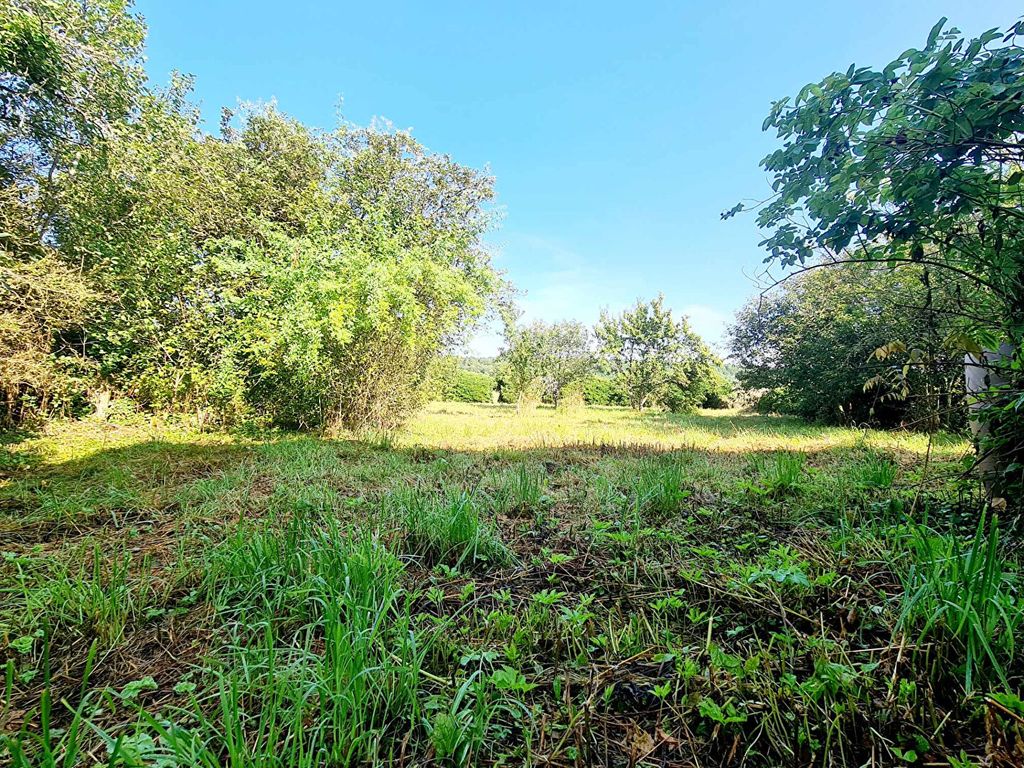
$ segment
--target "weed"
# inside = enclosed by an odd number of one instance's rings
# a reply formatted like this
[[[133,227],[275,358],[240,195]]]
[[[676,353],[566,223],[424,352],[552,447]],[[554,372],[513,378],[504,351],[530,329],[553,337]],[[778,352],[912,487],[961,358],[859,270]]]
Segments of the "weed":
[[[915,527],[907,543],[912,555],[904,580],[900,627],[906,631],[916,631],[920,642],[925,640],[936,643],[945,660],[962,659],[961,668],[965,688],[969,692],[994,677],[1007,685],[1007,664],[1014,659],[1015,639],[1024,628],[1024,610],[1019,593],[1019,584],[1000,554],[998,520],[994,517],[989,521],[982,515],[973,538],[966,547],[954,536],[937,534],[921,526]]]
[[[691,495],[691,491],[686,487],[688,479],[686,468],[680,460],[676,459],[665,462],[647,461],[642,463],[631,485],[631,503],[633,512],[638,515],[646,513],[661,517],[672,515],[679,512],[684,501]]]
[[[494,481],[495,486],[490,496],[493,509],[500,514],[519,514],[536,511],[547,502],[545,487],[546,476],[543,469],[524,463],[520,463],[497,474]]]
[[[894,484],[899,471],[898,465],[889,458],[873,452],[866,457],[861,463],[852,465],[850,473],[856,484],[863,488],[873,490],[883,490],[891,488]]]
[[[805,469],[806,459],[802,454],[788,453],[778,453],[771,460],[761,465],[757,485],[753,487],[760,493],[769,497],[778,498],[798,494],[805,489]]]
[[[430,494],[414,487],[393,492],[390,501],[405,539],[405,545],[410,553],[424,558],[431,564],[441,563],[457,567],[510,562],[511,554],[494,529],[482,520],[480,508],[474,495],[464,491],[453,491],[442,495]]]

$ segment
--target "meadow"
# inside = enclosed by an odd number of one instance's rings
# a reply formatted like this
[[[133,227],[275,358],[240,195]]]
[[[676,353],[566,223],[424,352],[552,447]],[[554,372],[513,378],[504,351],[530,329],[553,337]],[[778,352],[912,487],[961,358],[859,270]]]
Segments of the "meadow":
[[[509,406],[435,403],[397,432],[370,438],[269,432],[203,433],[165,419],[53,422],[35,434],[8,435],[0,455],[0,652],[5,666],[0,713],[0,762],[18,766],[626,765],[1014,765],[1024,756],[1023,666],[1013,640],[1024,632],[1018,550],[985,510],[963,468],[971,447],[960,437],[817,426],[793,419],[719,410],[682,415],[603,408],[517,412]]]

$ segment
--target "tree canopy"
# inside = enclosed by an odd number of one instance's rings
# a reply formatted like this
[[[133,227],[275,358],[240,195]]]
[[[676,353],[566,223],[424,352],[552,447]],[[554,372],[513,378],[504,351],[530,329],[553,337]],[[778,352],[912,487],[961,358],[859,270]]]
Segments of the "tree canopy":
[[[572,321],[549,323],[539,321],[520,327],[511,319],[506,326],[504,346],[498,360],[508,391],[504,393],[507,398],[521,403],[525,400],[547,397],[556,408],[566,393],[573,387],[582,388],[582,381],[592,370],[595,363],[590,333],[583,324]]]
[[[461,338],[505,289],[480,238],[491,224],[492,177],[426,150],[407,133],[345,125],[330,133],[312,130],[270,106],[247,107],[238,114],[225,110],[219,135],[205,134],[189,98],[190,81],[179,76],[166,91],[151,88],[141,71],[144,25],[123,2],[72,3],[43,0],[6,0],[0,31],[0,273],[2,281],[0,347],[11,352],[0,373],[7,396],[6,419],[14,421],[30,410],[66,409],[106,388],[129,394],[145,405],[184,409],[223,423],[250,416],[289,426],[392,427],[420,400],[431,361]]]
[[[604,310],[595,329],[603,359],[625,393],[630,406],[637,410],[662,404],[672,384],[679,390],[696,384],[707,374],[711,353],[697,335],[691,330],[685,317],[675,318],[671,310],[665,307],[662,295],[648,302],[641,301],[616,316]],[[683,409],[701,404],[695,396],[693,402],[681,405]],[[687,398],[679,397],[682,404]]]

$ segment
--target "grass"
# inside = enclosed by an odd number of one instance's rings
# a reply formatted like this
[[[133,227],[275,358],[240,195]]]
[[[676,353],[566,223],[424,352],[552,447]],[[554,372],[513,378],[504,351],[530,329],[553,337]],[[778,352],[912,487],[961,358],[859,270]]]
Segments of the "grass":
[[[921,627],[918,642],[929,638],[940,652],[953,643],[956,651],[952,659],[940,658],[938,662],[958,664],[963,670],[966,688],[970,690],[990,676],[1009,686],[1006,667],[1014,661],[1016,639],[1024,630],[1024,612],[1019,604],[1020,584],[1017,572],[1008,571],[999,547],[998,521],[993,519],[989,525],[982,514],[975,536],[965,546],[949,537],[938,536],[923,526],[915,529],[909,539],[912,556],[904,581],[906,592],[901,622],[904,627]]]
[[[606,409],[516,414],[503,406],[434,404],[401,432],[373,442],[339,436],[201,434],[160,418],[131,424],[64,423],[5,442],[0,497],[0,640],[4,677],[0,713],[0,762],[19,766],[610,765],[1019,765],[1024,724],[1020,534],[992,520],[959,472],[967,444],[943,435],[930,445],[923,435],[838,429],[728,411],[680,416]]]

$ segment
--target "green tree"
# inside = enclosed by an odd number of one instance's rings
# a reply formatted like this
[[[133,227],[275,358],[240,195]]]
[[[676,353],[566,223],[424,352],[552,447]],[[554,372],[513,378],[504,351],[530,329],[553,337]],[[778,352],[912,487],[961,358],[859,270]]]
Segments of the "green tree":
[[[541,396],[544,355],[544,336],[547,328],[543,323],[537,322],[527,326],[517,326],[514,317],[506,320],[503,346],[498,357],[499,376],[504,386],[502,394],[505,400],[516,402],[518,411],[526,403]]]
[[[550,324],[544,330],[541,337],[541,368],[545,394],[557,409],[567,391],[579,388],[583,379],[590,373],[594,366],[594,358],[589,331],[583,324],[573,321],[563,321]]]
[[[557,408],[567,390],[580,385],[593,368],[594,360],[589,332],[583,324],[572,321],[549,323],[537,321],[525,327],[518,327],[513,322],[506,326],[505,345],[499,358],[503,373],[502,378],[509,385],[511,398],[519,401],[534,394],[542,394]]]
[[[491,179],[426,152],[407,135],[354,130],[333,138],[317,153],[328,161],[326,191],[310,202],[315,215],[301,219],[303,234],[295,236],[276,223],[254,239],[220,239],[215,264],[231,280],[227,303],[238,314],[237,347],[254,383],[253,400],[261,409],[279,415],[284,422],[306,427],[335,422],[351,428],[391,429],[424,399],[431,362],[457,341],[497,296],[503,285],[478,240],[489,220],[480,207],[491,197]]]
[[[699,408],[719,409],[728,407],[733,391],[733,383],[725,374],[722,361],[711,351],[703,341],[698,338],[692,343],[691,352],[684,361],[673,369],[667,389],[663,397],[663,403],[670,411],[678,413],[692,412]]]
[[[0,422],[13,422],[70,402],[62,393],[69,369],[92,375],[77,343],[97,295],[83,278],[77,262],[64,260],[54,241],[54,224],[60,213],[59,192],[73,172],[83,147],[109,134],[127,119],[140,95],[143,25],[120,1],[100,0],[89,4],[40,0],[0,0],[0,360],[0,387],[5,397]]]
[[[391,429],[422,401],[431,361],[458,342],[505,288],[480,240],[491,221],[493,178],[426,150],[406,133],[345,126],[331,134],[314,131],[269,106],[224,113],[220,136],[205,135],[190,97],[191,82],[178,76],[165,91],[149,88],[140,67],[144,27],[122,1],[0,0],[0,280],[0,348],[32,362],[32,376],[2,367],[8,401],[45,398],[25,388],[52,387],[53,374],[71,355],[91,365],[96,387],[112,387],[150,407],[193,411],[201,421],[254,414],[285,426]],[[68,300],[31,313],[14,295],[63,296]]]
[[[831,423],[901,425],[919,429],[963,426],[963,373],[960,359],[941,342],[950,331],[951,313],[963,291],[948,295],[923,283],[924,268],[909,268],[893,271],[881,265],[845,264],[827,268],[825,264],[787,279],[741,308],[729,332],[730,351],[740,367],[738,380],[749,391],[758,393],[760,408]],[[917,349],[914,365],[905,367],[902,361],[876,350]]]
[[[923,49],[910,48],[881,69],[854,66],[804,87],[794,98],[775,102],[763,126],[775,130],[783,146],[766,157],[761,165],[771,174],[775,195],[761,207],[757,223],[771,233],[764,242],[769,260],[785,265],[803,264],[823,253],[838,262],[860,260],[893,266],[920,264],[934,273],[934,282],[967,279],[986,298],[960,310],[963,327],[954,338],[961,350],[977,354],[1006,342],[1012,353],[1002,366],[1009,384],[994,396],[1002,411],[995,437],[1014,484],[1024,482],[1024,440],[1021,348],[1024,337],[1024,152],[1020,141],[1024,124],[1024,49],[1018,42],[1024,22],[1017,22],[1004,33],[993,29],[974,39],[963,38],[942,20],[931,30]]]
[[[659,296],[648,302],[638,301],[634,307],[614,316],[603,310],[595,331],[604,361],[626,394],[630,406],[637,410],[661,404],[674,376],[679,380],[685,365],[703,355],[706,348],[696,334],[691,331],[685,317],[674,318],[672,312],[663,306],[663,296]]]
[[[613,377],[603,373],[595,373],[585,377],[581,384],[582,395],[585,403],[589,405],[612,406],[623,406],[627,404],[625,395]]]

